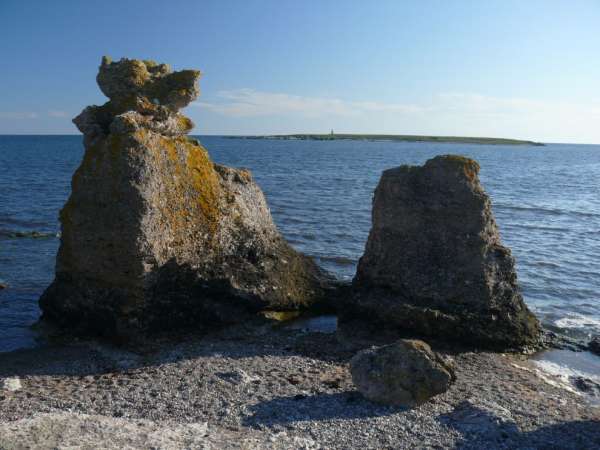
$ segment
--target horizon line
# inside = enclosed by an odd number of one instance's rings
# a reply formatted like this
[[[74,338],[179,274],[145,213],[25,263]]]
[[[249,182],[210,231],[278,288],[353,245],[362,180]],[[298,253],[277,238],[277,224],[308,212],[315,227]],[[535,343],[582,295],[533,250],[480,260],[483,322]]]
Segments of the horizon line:
[[[548,141],[514,138],[487,137],[481,136],[472,136],[421,134],[365,133],[334,133],[334,135],[353,135],[376,136],[415,136],[438,137],[467,138],[494,139],[519,140],[547,144],[591,145],[597,147],[600,143],[596,143],[586,142],[582,143],[566,142],[552,142]],[[227,137],[252,137],[256,136],[260,137],[283,136],[306,135],[328,135],[331,133],[316,133],[304,132],[302,133],[274,133],[242,134],[232,133],[228,134],[212,133],[203,134],[191,133],[187,134],[190,136]],[[0,133],[0,137],[5,136],[83,136],[83,133]]]

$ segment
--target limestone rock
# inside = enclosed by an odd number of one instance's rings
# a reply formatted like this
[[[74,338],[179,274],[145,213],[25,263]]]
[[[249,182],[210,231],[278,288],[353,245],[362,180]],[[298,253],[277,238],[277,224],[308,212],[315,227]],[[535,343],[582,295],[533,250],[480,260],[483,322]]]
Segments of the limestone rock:
[[[126,337],[141,330],[170,329],[239,322],[261,309],[292,310],[309,306],[322,296],[329,279],[312,260],[293,250],[277,231],[262,193],[249,172],[214,164],[205,149],[195,140],[184,136],[194,124],[176,110],[196,98],[198,71],[171,72],[169,66],[127,59],[112,63],[104,59],[97,81],[110,100],[105,105],[88,107],[74,121],[84,135],[85,155],[72,180],[72,193],[60,214],[62,228],[61,243],[56,262],[56,278],[40,299],[43,317],[73,331]]]
[[[425,335],[466,341],[487,347],[514,348],[537,344],[540,332],[538,321],[525,305],[518,288],[514,260],[509,249],[502,245],[490,202],[478,179],[479,166],[476,161],[458,156],[446,155],[433,158],[420,167],[404,166],[384,171],[375,193],[372,214],[372,226],[364,254],[359,263],[353,285],[355,291],[351,306],[362,315]]]
[[[15,391],[19,391],[22,387],[21,380],[17,377],[9,377],[7,378],[0,378],[0,390]]]
[[[147,60],[143,61],[132,59],[122,59],[117,62],[112,62],[104,56],[97,78],[98,84],[102,92],[111,100],[117,102],[130,101],[137,98],[146,98],[155,103],[166,106],[174,110],[184,107],[199,96],[199,90],[197,81],[200,75],[198,70],[186,70],[175,72],[166,64],[157,64],[156,62]]]
[[[0,424],[0,448],[9,450],[26,449],[40,450],[55,449],[92,449],[96,448],[113,449],[140,449],[144,448],[163,449],[190,448],[212,448],[207,437],[208,427],[206,423],[177,424],[159,423],[141,419],[129,419],[64,412],[38,414],[32,417]]]
[[[353,382],[364,397],[378,403],[400,406],[415,406],[425,402],[432,397],[446,391],[455,379],[453,367],[446,361],[432,350],[425,342],[417,340],[401,340],[396,343],[378,348],[374,347],[360,352],[353,357],[350,363],[350,369]]]

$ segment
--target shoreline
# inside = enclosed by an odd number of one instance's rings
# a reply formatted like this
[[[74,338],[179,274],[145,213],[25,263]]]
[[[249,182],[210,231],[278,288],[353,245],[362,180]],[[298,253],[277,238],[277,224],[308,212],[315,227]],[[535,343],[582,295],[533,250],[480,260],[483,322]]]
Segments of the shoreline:
[[[228,139],[247,139],[270,140],[317,140],[321,141],[344,140],[369,141],[398,142],[416,142],[449,143],[478,144],[487,145],[514,145],[537,146],[545,146],[544,143],[534,141],[502,138],[472,137],[444,136],[399,135],[369,134],[333,134],[301,134],[279,135],[263,135],[229,136],[221,136]]]
[[[51,443],[53,434],[63,433],[61,444],[102,431],[102,438],[120,445],[135,443],[137,430],[151,436],[171,436],[170,445],[206,445],[218,448],[347,448],[353,446],[369,448],[407,448],[434,446],[476,448],[557,446],[563,448],[583,448],[587,445],[600,445],[600,409],[585,402],[581,394],[564,388],[558,378],[540,371],[525,355],[461,350],[432,342],[432,348],[455,361],[457,380],[447,391],[419,407],[410,409],[376,405],[363,399],[353,387],[347,367],[348,360],[358,350],[376,342],[356,342],[337,334],[285,328],[262,322],[237,326],[179,341],[154,341],[142,352],[135,352],[96,341],[84,341],[0,354],[0,377],[19,377],[22,389],[0,395],[0,448],[17,448],[43,430]]]

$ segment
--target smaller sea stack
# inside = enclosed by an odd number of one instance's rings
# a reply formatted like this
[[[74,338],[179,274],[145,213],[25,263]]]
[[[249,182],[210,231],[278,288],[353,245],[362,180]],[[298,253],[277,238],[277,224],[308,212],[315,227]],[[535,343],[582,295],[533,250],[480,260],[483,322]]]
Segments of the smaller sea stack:
[[[196,328],[243,321],[261,309],[292,310],[307,307],[322,297],[329,278],[311,260],[292,249],[277,231],[262,193],[249,172],[214,164],[200,143],[186,136],[195,124],[177,111],[197,98],[200,72],[193,70],[174,72],[166,64],[128,59],[113,62],[104,57],[96,80],[102,91],[110,100],[102,106],[89,106],[73,121],[84,135],[85,155],[73,177],[71,195],[60,214],[62,234],[56,265],[56,278],[39,300],[44,318],[74,332],[126,337],[145,331]]]
[[[385,171],[375,191],[372,214],[372,226],[364,255],[360,260],[353,283],[353,295],[349,306],[353,314],[428,336],[465,341],[478,346],[506,349],[535,345],[539,340],[540,329],[538,321],[525,305],[518,287],[514,260],[509,249],[502,245],[489,198],[478,179],[479,166],[476,161],[461,156],[445,155],[428,160],[424,166],[403,166]]]

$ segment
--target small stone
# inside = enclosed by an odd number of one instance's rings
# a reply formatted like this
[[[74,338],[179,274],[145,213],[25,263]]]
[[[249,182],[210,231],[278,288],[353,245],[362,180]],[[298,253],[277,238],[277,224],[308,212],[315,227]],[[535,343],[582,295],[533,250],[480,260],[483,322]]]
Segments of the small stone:
[[[17,377],[10,377],[8,378],[0,379],[0,389],[10,391],[17,391],[21,389],[22,385],[20,379]]]
[[[8,288],[8,284],[4,283],[0,283],[0,290],[2,290]]]
[[[301,383],[301,381],[302,381],[300,377],[296,375],[292,375],[288,377],[287,376],[287,381],[291,384],[293,385],[297,385]]]
[[[595,354],[600,356],[600,335],[595,335],[590,341],[588,345],[588,348],[590,352],[595,353]]]
[[[374,347],[360,352],[353,357],[350,363],[350,369],[353,382],[364,397],[374,402],[388,405],[412,407],[424,403],[432,397],[445,392],[456,378],[453,367],[439,355],[432,351],[430,347],[425,342],[417,340],[401,340],[396,343],[381,347]]]
[[[584,377],[580,376],[572,377],[571,376],[570,380],[575,387],[580,391],[594,397],[600,397],[600,383],[589,378]]]
[[[250,375],[241,369],[236,369],[230,372],[226,372],[217,374],[220,378],[233,384],[241,384],[256,383],[260,382],[260,377],[252,375]]]

